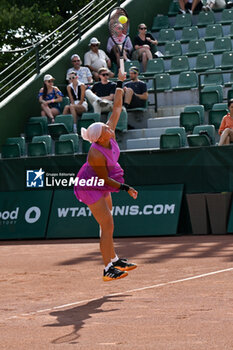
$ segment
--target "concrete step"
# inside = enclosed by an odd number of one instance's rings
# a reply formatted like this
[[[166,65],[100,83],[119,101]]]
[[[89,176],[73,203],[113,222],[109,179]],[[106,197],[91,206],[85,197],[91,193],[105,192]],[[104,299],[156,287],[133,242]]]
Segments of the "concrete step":
[[[175,116],[179,116],[182,111],[183,113],[185,106],[186,105],[178,106],[180,105],[176,105],[172,106],[160,107],[157,109],[156,116],[157,117],[164,117]]]
[[[165,133],[166,128],[150,128],[146,129],[142,129],[128,130],[127,133],[127,139],[134,139],[145,138],[149,138],[160,137],[161,134]]]
[[[147,122],[148,124],[148,128],[165,128],[174,126],[179,126],[180,124],[180,120],[179,122],[180,117],[178,116],[171,116],[171,117],[153,118],[149,118]]]
[[[156,149],[154,148],[159,148],[160,144],[160,139],[159,137],[156,137],[152,138],[146,138],[132,139],[128,139],[127,142],[126,147],[127,145],[127,149],[146,149],[151,148]]]

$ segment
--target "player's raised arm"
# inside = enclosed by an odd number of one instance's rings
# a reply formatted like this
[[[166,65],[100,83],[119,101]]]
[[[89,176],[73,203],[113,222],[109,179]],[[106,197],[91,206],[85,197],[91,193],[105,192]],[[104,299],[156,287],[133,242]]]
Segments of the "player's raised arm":
[[[117,87],[115,93],[113,109],[112,113],[107,123],[106,123],[114,132],[117,124],[122,110],[123,98],[124,93],[122,87],[123,82],[126,78],[126,73],[122,74],[120,69],[118,73],[118,78]]]

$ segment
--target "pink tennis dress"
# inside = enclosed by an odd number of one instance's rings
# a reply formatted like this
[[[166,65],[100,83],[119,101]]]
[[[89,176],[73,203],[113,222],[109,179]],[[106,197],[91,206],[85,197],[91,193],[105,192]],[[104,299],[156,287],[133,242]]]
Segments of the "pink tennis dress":
[[[74,187],[74,193],[78,200],[88,205],[92,204],[98,201],[102,197],[107,197],[110,192],[118,192],[120,190],[107,185],[101,186],[96,185],[90,186],[81,186],[79,183],[82,178],[86,180],[93,178],[98,179],[97,175],[94,170],[90,165],[87,160],[85,164],[82,166],[77,175],[78,179],[78,183]],[[94,148],[100,151],[105,157],[107,162],[107,166],[108,172],[109,177],[121,183],[124,183],[124,172],[118,162],[120,151],[119,147],[115,139],[112,138],[110,139],[111,149],[104,148],[96,143],[92,143],[91,148]]]

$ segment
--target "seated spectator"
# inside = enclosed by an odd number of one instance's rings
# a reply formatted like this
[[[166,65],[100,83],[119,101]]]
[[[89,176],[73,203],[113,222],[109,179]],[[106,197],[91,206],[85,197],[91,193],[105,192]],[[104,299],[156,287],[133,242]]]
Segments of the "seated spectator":
[[[70,83],[67,87],[67,91],[70,101],[70,105],[67,105],[64,107],[63,114],[69,114],[71,113],[74,119],[74,132],[77,132],[77,121],[78,115],[80,116],[85,112],[88,110],[88,105],[86,101],[85,100],[85,85],[82,83],[78,81],[78,77],[76,72],[72,71],[68,76],[69,81]]]
[[[89,46],[90,46],[90,50],[84,54],[84,63],[91,71],[96,82],[99,80],[98,70],[101,68],[110,68],[111,66],[111,61],[104,51],[100,49],[99,48],[100,43],[97,38],[93,37],[90,41]],[[110,77],[114,77],[114,73],[113,73],[109,71],[109,75]]]
[[[75,54],[71,56],[71,60],[73,67],[68,69],[67,72],[66,76],[66,80],[70,80],[68,79],[68,75],[72,72],[76,72],[77,74],[78,80],[79,82],[84,84],[87,86],[91,85],[93,82],[92,75],[88,67],[85,67],[81,66],[82,62],[79,55]]]
[[[119,69],[120,66],[120,53],[118,47],[119,46],[115,44],[111,37],[109,37],[107,44],[107,51],[111,60],[112,61],[114,61],[117,65]],[[129,36],[128,36],[125,43],[123,53],[123,57],[125,61],[130,61],[131,54],[133,49],[133,46]],[[120,34],[118,36],[114,37],[115,42],[117,43],[117,39],[121,34],[123,30],[123,25],[119,23],[118,25],[118,22],[115,26],[115,30]],[[121,45],[119,45],[120,47],[120,49],[122,49]]]
[[[223,117],[220,127],[218,132],[220,136],[219,146],[231,144],[229,143],[233,142],[233,99],[232,99],[228,101],[228,105],[229,113]]]
[[[207,0],[206,5],[202,7],[202,10],[207,11],[218,9],[222,9],[226,7],[226,4],[225,0]]]
[[[203,4],[201,0],[179,0],[180,11],[178,12],[185,14],[186,12],[192,14],[193,14],[194,11],[198,11],[199,12],[202,8]]]
[[[152,45],[157,45],[158,41],[154,39],[152,35],[148,33],[147,34],[147,29],[146,25],[143,23],[138,26],[139,34],[135,37],[134,41],[134,45],[135,51],[134,51],[132,56],[134,60],[138,60],[142,62],[143,67],[143,71],[146,71],[147,63],[147,61],[153,58],[151,50],[152,49]]]
[[[63,93],[56,87],[54,86],[53,85],[55,78],[53,78],[51,74],[46,74],[44,77],[44,84],[42,88],[40,89],[38,97],[39,97],[39,101],[41,104],[41,115],[43,116],[47,116],[53,124],[54,122],[54,117],[57,115],[61,114],[60,105],[59,103],[62,102]]]
[[[94,112],[101,114],[101,112],[108,112],[112,110],[113,105],[113,101],[116,87],[116,83],[110,82],[109,79],[109,70],[106,68],[100,68],[98,73],[101,81],[94,84],[91,90],[90,89],[86,91],[86,96],[93,107],[94,108]]]
[[[138,77],[139,71],[137,67],[134,66],[129,69],[130,80],[131,79],[129,82],[125,83],[124,88],[125,95],[124,100],[124,105],[127,109],[140,107],[144,107],[146,102],[148,98],[147,86],[144,82],[139,80]]]

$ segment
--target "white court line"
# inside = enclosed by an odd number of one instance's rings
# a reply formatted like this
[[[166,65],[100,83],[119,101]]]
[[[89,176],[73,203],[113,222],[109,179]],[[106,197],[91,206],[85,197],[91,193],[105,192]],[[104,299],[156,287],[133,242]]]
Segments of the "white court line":
[[[45,312],[49,312],[55,310],[66,308],[68,307],[90,302],[99,300],[100,299],[106,297],[110,297],[122,295],[134,292],[137,292],[149,289],[153,289],[165,286],[179,283],[197,279],[226,272],[233,271],[233,267],[225,269],[215,271],[199,275],[189,277],[177,280],[161,283],[148,286],[129,290],[111,294],[105,295],[103,296],[90,299],[83,300],[71,303],[65,304],[59,306],[55,306],[51,308],[43,309],[32,312],[27,313],[23,313],[19,315],[12,316],[4,320],[6,320],[15,319],[27,316],[37,315],[37,314]]]

